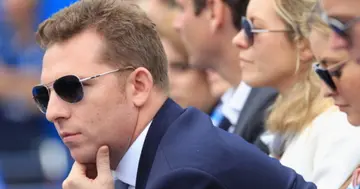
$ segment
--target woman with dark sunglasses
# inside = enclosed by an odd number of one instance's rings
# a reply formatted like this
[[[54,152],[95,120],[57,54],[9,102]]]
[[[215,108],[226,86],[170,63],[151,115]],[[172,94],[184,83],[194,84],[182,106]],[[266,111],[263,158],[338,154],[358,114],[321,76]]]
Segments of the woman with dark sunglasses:
[[[331,27],[329,27],[323,18],[323,11],[318,3],[314,8],[311,15],[309,16],[307,24],[308,26],[306,33],[308,35],[313,52],[318,61],[314,69],[319,75],[326,85],[324,88],[326,97],[332,97],[336,105],[339,106],[340,110],[346,113],[349,121],[356,125],[360,125],[359,119],[360,117],[357,111],[360,107],[354,106],[351,102],[357,101],[360,98],[353,93],[359,91],[360,85],[356,86],[356,78],[359,74],[358,73],[357,67],[359,67],[356,62],[349,58],[349,55],[347,51],[343,49],[335,50],[329,46],[329,38],[331,34]],[[351,189],[360,188],[360,183],[357,181],[358,175],[360,169],[355,169],[353,178],[349,177],[348,181],[344,183],[342,188]],[[359,161],[358,165],[360,165]]]
[[[313,11],[308,20],[308,34],[313,52],[315,56],[318,60],[318,64],[314,65],[314,69],[327,86],[326,89],[326,96],[331,96],[334,100],[336,105],[338,105],[340,109],[347,114],[349,122],[355,125],[360,125],[360,100],[359,96],[360,82],[356,82],[360,80],[360,65],[353,61],[346,50],[342,49],[334,50],[329,45],[329,37],[331,37],[331,28],[324,21],[321,16],[323,12],[319,6],[316,6]]]
[[[316,1],[312,0],[250,0],[247,12],[247,17],[242,20],[243,30],[233,39],[234,43],[240,50],[240,64],[242,68],[242,80],[253,87],[273,87],[279,90],[280,94],[272,109],[267,122],[268,130],[284,138],[279,146],[284,146],[284,154],[271,154],[278,157],[283,164],[294,169],[307,180],[313,182],[320,188],[336,189],[342,185],[354,169],[360,160],[360,152],[356,154],[360,149],[354,143],[360,143],[360,131],[349,124],[344,113],[340,112],[334,105],[332,99],[324,98],[321,90],[319,77],[311,70],[314,58],[307,39],[303,32],[305,25],[301,23],[305,18],[304,12],[310,12]],[[280,150],[272,148],[273,152]]]
[[[352,62],[343,67],[342,73],[341,80],[348,78],[348,83],[350,87],[337,90],[337,93],[341,93],[342,96],[346,97],[349,104],[352,108],[347,111],[349,121],[356,125],[360,125],[360,55],[360,12],[359,14],[360,1],[346,0],[339,1],[329,0],[320,0],[321,4],[324,11],[322,12],[327,23],[333,31],[330,37],[330,47],[336,50],[345,50],[349,52],[351,57],[356,63]]]

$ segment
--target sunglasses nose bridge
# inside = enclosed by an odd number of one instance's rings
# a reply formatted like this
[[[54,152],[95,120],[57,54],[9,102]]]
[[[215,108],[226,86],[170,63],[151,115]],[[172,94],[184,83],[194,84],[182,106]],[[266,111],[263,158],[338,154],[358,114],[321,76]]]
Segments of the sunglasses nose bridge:
[[[249,45],[246,34],[245,33],[244,29],[241,29],[238,34],[234,37],[232,43],[240,49],[245,49],[249,48]]]
[[[44,85],[47,89],[49,93],[50,95],[50,93],[54,88],[53,84],[49,85]]]

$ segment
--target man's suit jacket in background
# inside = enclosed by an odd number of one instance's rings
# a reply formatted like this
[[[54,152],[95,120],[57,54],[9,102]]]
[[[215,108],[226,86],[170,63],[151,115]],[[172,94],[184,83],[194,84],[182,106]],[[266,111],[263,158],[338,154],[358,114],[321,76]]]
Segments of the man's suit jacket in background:
[[[277,160],[272,159],[252,145],[244,141],[242,138],[224,131],[212,125],[210,118],[205,114],[194,108],[183,109],[170,99],[168,99],[155,116],[149,129],[145,140],[140,159],[136,182],[136,189],[229,189],[312,189],[316,188],[313,184],[305,182],[301,176],[296,174],[294,171],[281,165]]]
[[[260,135],[264,133],[265,129],[265,123],[269,111],[269,107],[273,104],[276,99],[277,95],[277,90],[270,88],[252,88],[250,93],[244,106],[240,114],[237,124],[236,124],[234,133],[240,136],[245,140],[250,143],[254,144],[264,152],[268,154],[269,150],[267,146],[260,140]]]

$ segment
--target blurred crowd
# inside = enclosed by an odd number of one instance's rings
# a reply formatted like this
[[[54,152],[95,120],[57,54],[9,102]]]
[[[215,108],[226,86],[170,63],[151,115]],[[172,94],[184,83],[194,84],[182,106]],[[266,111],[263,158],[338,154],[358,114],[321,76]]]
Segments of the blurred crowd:
[[[335,90],[340,87],[349,88],[345,77],[340,81],[327,80],[321,81],[320,75],[329,72],[320,72],[329,68],[334,70],[329,77],[340,78],[344,62],[353,62],[346,51],[335,51],[328,46],[331,29],[324,21],[321,8],[316,0],[251,0],[249,4],[241,0],[135,0],[155,24],[167,56],[170,85],[170,96],[183,107],[193,106],[207,113],[215,126],[240,136],[283,164],[293,169],[307,180],[313,182],[321,189],[335,189],[350,185],[350,178],[360,164],[360,128],[354,126],[360,124],[359,118],[352,114],[347,99],[340,96]],[[43,51],[36,42],[34,33],[41,22],[52,14],[77,0],[0,0],[0,176],[0,189],[25,188],[61,188],[61,182],[67,174],[73,161],[58,135],[54,127],[36,107],[32,99],[31,88],[39,83]]]
[[[47,121],[43,115],[38,112],[31,95],[31,88],[39,82],[43,51],[35,41],[35,32],[39,23],[58,10],[74,1],[67,0],[63,1],[29,0],[0,0],[0,93],[0,124],[1,128],[0,137],[0,171],[3,179],[0,183],[6,183],[7,188],[60,188],[61,181],[67,174],[71,164],[71,160],[66,149],[59,138],[55,129],[52,124]]]

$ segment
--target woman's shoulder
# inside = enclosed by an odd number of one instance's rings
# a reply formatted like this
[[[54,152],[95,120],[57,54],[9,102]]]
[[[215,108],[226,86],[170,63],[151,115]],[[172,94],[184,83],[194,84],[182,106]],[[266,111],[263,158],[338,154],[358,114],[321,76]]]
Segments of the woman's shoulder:
[[[360,127],[359,129],[355,127],[348,122],[346,113],[340,111],[336,106],[332,106],[322,113],[317,116],[313,121],[312,123],[313,127],[317,127],[331,129],[331,128],[335,129],[348,130],[348,129],[353,130],[359,130],[360,132]]]
[[[358,141],[360,142],[360,127],[356,127],[350,124],[347,119],[347,115],[339,110],[338,108],[334,106],[325,111],[319,115],[313,120],[312,125],[308,128],[310,129],[312,134],[316,136],[317,139],[319,136],[319,139],[324,138],[335,140],[336,139],[342,139],[346,138]]]

